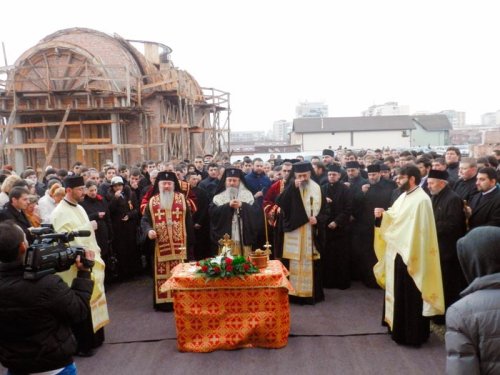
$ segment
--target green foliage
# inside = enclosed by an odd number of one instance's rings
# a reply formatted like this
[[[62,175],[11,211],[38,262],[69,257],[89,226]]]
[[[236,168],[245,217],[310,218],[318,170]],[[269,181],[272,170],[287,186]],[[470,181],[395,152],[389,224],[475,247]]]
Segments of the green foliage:
[[[198,269],[196,273],[208,279],[237,277],[244,278],[244,275],[249,274],[257,273],[260,271],[251,262],[242,256],[228,257],[222,256],[224,257],[208,258],[197,263]]]

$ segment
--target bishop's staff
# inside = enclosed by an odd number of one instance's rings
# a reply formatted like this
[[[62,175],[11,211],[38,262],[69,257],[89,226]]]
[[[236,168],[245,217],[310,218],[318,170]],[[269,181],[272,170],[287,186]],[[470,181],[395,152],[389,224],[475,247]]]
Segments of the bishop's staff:
[[[314,225],[310,224],[311,238],[311,257],[312,277],[312,287],[313,299],[314,297],[314,235],[313,226]],[[312,195],[310,197],[310,217],[314,217],[313,207],[314,201],[314,199]]]
[[[314,234],[313,230],[313,226],[311,224],[311,248],[312,260],[314,257],[314,238],[313,234]],[[314,200],[313,196],[310,196],[310,217],[314,217],[313,207],[314,201]]]
[[[235,209],[236,211],[237,223],[237,227],[239,238],[240,255],[244,256],[244,250],[243,237],[241,221],[241,212],[239,207]],[[231,195],[230,199],[233,201],[237,199],[237,192],[233,191],[230,191]]]

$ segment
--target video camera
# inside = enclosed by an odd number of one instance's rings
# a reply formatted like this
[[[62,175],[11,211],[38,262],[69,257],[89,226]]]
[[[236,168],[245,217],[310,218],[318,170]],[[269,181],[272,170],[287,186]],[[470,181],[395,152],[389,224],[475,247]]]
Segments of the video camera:
[[[68,270],[75,262],[77,256],[80,255],[82,263],[88,268],[94,267],[94,261],[90,260],[85,257],[85,251],[83,247],[75,246],[69,246],[69,242],[74,240],[75,237],[88,237],[91,233],[85,230],[60,233],[55,233],[51,225],[48,227],[44,227],[32,229],[31,232],[36,237],[33,243],[27,250],[25,256],[24,279],[36,280],[46,275]]]

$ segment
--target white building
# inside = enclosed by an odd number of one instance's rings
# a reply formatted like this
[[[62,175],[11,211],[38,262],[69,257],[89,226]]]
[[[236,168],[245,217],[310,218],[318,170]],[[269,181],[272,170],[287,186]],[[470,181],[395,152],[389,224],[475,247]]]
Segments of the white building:
[[[252,144],[256,142],[262,141],[266,139],[266,135],[264,131],[233,131],[235,130],[231,131],[231,143],[241,143]]]
[[[369,116],[392,116],[405,115],[409,115],[409,105],[399,105],[398,102],[387,102],[381,105],[372,105],[366,110],[362,112],[362,116],[368,117]]]
[[[444,110],[438,113],[446,115],[451,124],[454,129],[457,128],[462,128],[466,126],[466,113],[462,111],[450,110]]]
[[[288,142],[290,138],[290,134],[292,130],[292,122],[284,120],[274,121],[273,126],[272,138],[274,141],[287,142]]]
[[[296,118],[307,118],[324,117],[328,117],[328,105],[323,102],[310,102],[304,101],[306,102],[300,102],[296,107]]]
[[[293,123],[293,131],[291,137],[291,144],[301,145],[303,151],[312,151],[327,148],[337,149],[345,147],[359,149],[388,147],[393,148],[408,148],[422,146],[447,144],[451,125],[446,116],[442,115],[431,115],[429,116],[378,116],[356,117],[320,118],[303,118],[295,119]]]
[[[481,125],[484,126],[495,126],[500,125],[500,110],[495,111],[497,112],[492,112],[486,113],[481,116]]]

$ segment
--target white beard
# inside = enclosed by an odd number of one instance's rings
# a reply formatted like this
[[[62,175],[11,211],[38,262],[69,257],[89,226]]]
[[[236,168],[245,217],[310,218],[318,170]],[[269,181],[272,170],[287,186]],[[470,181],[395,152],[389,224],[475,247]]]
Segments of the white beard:
[[[174,192],[167,191],[163,191],[162,193],[161,191],[159,195],[160,199],[160,205],[161,209],[168,210],[166,209],[171,209],[172,207],[174,196]]]

